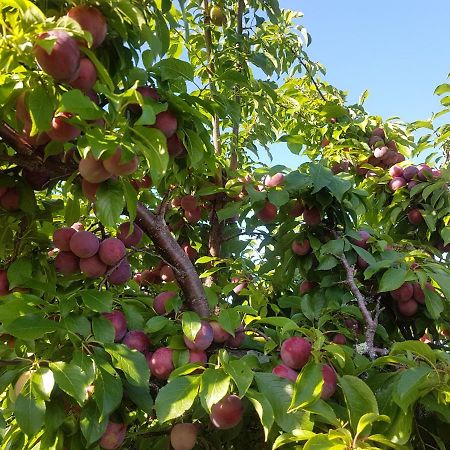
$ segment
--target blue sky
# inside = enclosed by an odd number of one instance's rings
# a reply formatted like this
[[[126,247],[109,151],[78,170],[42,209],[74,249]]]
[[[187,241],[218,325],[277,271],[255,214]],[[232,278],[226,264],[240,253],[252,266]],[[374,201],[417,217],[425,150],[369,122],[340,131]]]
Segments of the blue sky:
[[[367,112],[385,117],[397,116],[406,121],[429,118],[433,112],[439,111],[439,97],[432,95],[436,86],[446,81],[450,68],[450,35],[448,22],[450,15],[450,0],[419,1],[415,0],[379,0],[375,2],[356,0],[335,1],[329,0],[280,0],[280,7],[303,11],[304,17],[299,22],[308,29],[313,39],[308,52],[310,58],[321,62],[327,69],[326,80],[337,87],[349,92],[349,100],[352,104],[366,88],[370,94],[365,104]],[[296,167],[299,162],[298,157],[291,156],[278,144],[273,149],[274,163]]]

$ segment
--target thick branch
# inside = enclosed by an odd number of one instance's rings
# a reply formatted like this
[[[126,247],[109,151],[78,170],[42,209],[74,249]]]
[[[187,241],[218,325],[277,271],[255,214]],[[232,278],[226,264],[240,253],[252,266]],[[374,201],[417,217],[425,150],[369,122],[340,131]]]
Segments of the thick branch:
[[[138,202],[137,209],[137,216],[135,221],[150,238],[160,254],[173,268],[175,276],[179,285],[183,292],[190,309],[194,311],[202,317],[208,317],[210,312],[205,293],[202,284],[192,263],[188,257],[183,251],[171,233],[167,225],[163,216],[154,214]]]
[[[0,137],[3,141],[14,149],[15,149],[17,153],[24,155],[33,155],[35,150],[34,147],[15,131],[15,130],[5,123],[0,123]]]
[[[344,254],[339,258],[346,272],[346,279],[351,291],[356,299],[360,310],[363,316],[366,325],[365,338],[366,338],[367,352],[370,358],[374,359],[379,354],[387,354],[386,349],[380,349],[374,346],[374,340],[378,321],[378,317],[381,311],[378,304],[373,318],[367,307],[366,300],[356,284],[354,277],[354,269],[349,264]]]

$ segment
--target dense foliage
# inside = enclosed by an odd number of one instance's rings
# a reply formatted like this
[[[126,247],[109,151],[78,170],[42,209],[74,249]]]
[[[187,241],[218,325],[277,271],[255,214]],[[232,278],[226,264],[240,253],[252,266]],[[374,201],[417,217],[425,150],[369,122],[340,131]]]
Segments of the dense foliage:
[[[280,9],[276,0],[183,1],[159,0],[102,0],[87,2],[51,0],[3,0],[0,4],[0,333],[1,449],[193,449],[303,448],[308,449],[450,449],[450,352],[450,270],[447,258],[450,241],[450,210],[448,156],[450,128],[428,120],[409,124],[366,114],[362,103],[349,106],[343,92],[320,80],[324,67],[309,60],[305,50],[310,40],[299,13]],[[298,158],[298,169],[266,165],[258,160],[276,142],[283,142]],[[441,122],[448,112],[450,83],[435,89],[442,98]]]

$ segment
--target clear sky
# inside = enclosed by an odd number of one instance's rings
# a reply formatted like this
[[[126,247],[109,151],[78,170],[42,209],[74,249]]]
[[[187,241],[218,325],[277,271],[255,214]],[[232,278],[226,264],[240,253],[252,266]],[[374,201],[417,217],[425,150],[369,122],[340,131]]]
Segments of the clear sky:
[[[327,69],[326,80],[337,87],[349,92],[349,100],[352,104],[366,88],[370,94],[365,104],[366,110],[372,114],[380,115],[384,118],[399,116],[402,120],[409,121],[429,118],[432,113],[440,110],[438,97],[432,94],[436,86],[445,82],[450,69],[450,0],[379,0],[375,2],[360,0],[280,0],[280,7],[303,11],[304,17],[298,22],[308,29],[312,37],[312,42],[307,51],[311,59],[321,62]],[[298,157],[289,156],[279,144],[273,147],[274,162],[291,166],[298,166]]]

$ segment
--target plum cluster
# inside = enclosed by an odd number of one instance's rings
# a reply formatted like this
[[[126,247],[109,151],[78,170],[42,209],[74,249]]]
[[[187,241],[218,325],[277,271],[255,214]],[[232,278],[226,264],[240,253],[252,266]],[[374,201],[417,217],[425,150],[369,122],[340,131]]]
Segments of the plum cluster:
[[[418,281],[413,283],[407,282],[397,289],[390,292],[391,297],[396,303],[396,307],[399,313],[406,317],[414,316],[418,310],[419,304],[425,304],[425,293]],[[435,288],[428,282],[424,285],[424,289],[434,292]]]
[[[123,149],[119,145],[112,155],[107,158],[101,158],[97,159],[90,153],[79,161],[79,172],[82,178],[81,184],[84,195],[90,202],[96,202],[96,193],[101,183],[111,178],[119,176],[131,175],[137,170],[139,163],[138,157],[134,155],[129,159],[125,159]]]
[[[392,140],[387,140],[384,130],[381,128],[374,128],[368,141],[368,144],[374,153],[368,158],[366,162],[374,167],[389,168],[392,166],[405,160],[404,156],[400,153],[399,153],[396,142]],[[358,174],[364,175],[368,173],[369,169],[358,168]]]
[[[295,336],[284,341],[281,346],[280,355],[282,362],[273,368],[272,372],[276,375],[294,382],[296,381],[300,370],[307,364],[311,357],[311,351],[312,347],[310,342],[306,338]],[[336,392],[337,377],[336,373],[332,367],[327,364],[322,364],[322,371],[323,383],[322,387],[321,398],[325,400],[329,399]]]
[[[131,278],[132,274],[131,267],[126,257],[126,245],[120,238],[126,240],[131,238],[132,234],[128,235],[123,231],[121,235],[119,229],[119,238],[112,237],[101,240],[93,233],[84,230],[81,224],[75,224],[75,226],[59,228],[53,234],[53,244],[59,251],[55,259],[55,269],[60,273],[66,276],[81,272],[88,278],[94,279],[106,275],[110,283],[114,285],[120,285],[125,283]],[[139,231],[133,230],[134,234],[139,235]]]

